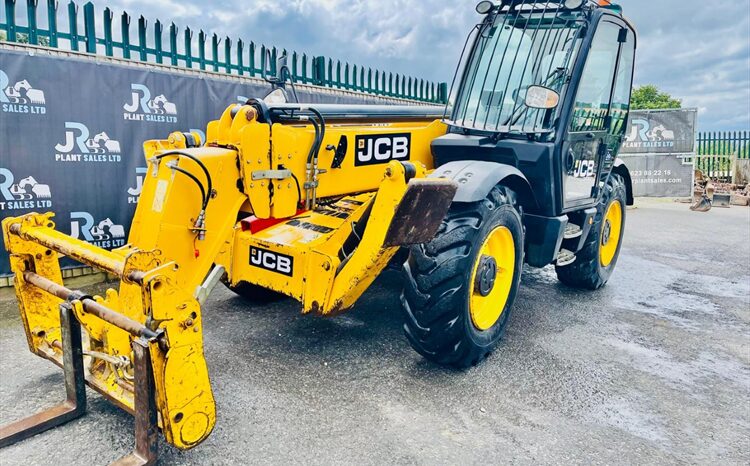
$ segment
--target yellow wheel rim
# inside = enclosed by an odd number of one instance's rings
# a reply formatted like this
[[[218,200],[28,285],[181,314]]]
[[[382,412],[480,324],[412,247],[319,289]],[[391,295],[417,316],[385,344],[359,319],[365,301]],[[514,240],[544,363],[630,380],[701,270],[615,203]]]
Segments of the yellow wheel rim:
[[[476,258],[472,271],[470,284],[471,288],[469,303],[471,318],[474,326],[480,330],[487,330],[495,324],[503,313],[512,286],[515,266],[515,246],[512,234],[506,226],[498,226],[490,232],[484,241]]]
[[[620,201],[616,199],[610,203],[605,216],[600,237],[600,262],[603,267],[609,266],[614,258],[617,250],[620,239],[620,235],[622,227],[622,207]]]

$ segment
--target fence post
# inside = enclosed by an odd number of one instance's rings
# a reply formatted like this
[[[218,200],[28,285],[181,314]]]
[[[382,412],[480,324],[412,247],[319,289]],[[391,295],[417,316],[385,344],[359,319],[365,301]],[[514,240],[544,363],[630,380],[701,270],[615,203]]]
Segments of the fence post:
[[[143,15],[140,15],[138,22],[139,50],[140,54],[140,60],[146,63],[147,59],[147,35],[146,37],[147,29],[147,21]]]
[[[174,22],[172,22],[169,29],[169,33],[170,53],[169,51],[170,58],[170,62],[172,66],[178,66],[178,55],[177,40],[178,32],[177,27]]]
[[[10,42],[15,42],[17,39],[16,33],[15,14],[15,0],[5,0],[5,9],[7,28],[7,40]]]
[[[213,33],[211,41],[212,59],[212,66],[214,72],[218,72],[219,67],[218,48],[219,43],[219,39],[216,33]]]
[[[448,102],[448,87],[447,82],[442,82],[439,84],[438,93],[438,100],[440,103],[444,103],[444,104]]]
[[[302,56],[301,67],[301,74],[302,82],[306,84],[306,83],[310,82],[307,74],[308,70],[308,58],[307,56],[304,52]]]
[[[325,63],[326,61],[324,56],[317,56],[313,58],[312,65],[312,83],[316,85],[322,85],[325,81]]]
[[[157,64],[162,64],[163,50],[162,37],[163,39],[163,26],[160,20],[158,18],[154,24],[154,50],[155,60]]]
[[[94,12],[94,6],[92,2],[87,2],[84,6],[84,29],[86,49],[86,53],[96,53],[96,33]]]
[[[224,65],[225,69],[225,73],[230,74],[232,66],[231,63],[231,49],[232,45],[231,40],[228,36],[225,38],[224,49],[224,59],[225,63]]]
[[[192,30],[187,26],[184,32],[184,41],[185,59],[186,67],[192,69],[193,65],[192,48],[192,39],[193,35]]]
[[[292,63],[291,68],[292,80],[297,81],[299,77],[298,66],[298,55],[296,51],[295,50],[292,54]]]
[[[260,72],[261,76],[267,75],[266,74],[268,70],[267,67],[268,67],[267,60],[267,50],[264,44],[262,44],[260,50]]]
[[[38,45],[37,13],[37,8],[38,0],[27,0],[27,10],[28,32],[28,43],[34,45]]]
[[[238,39],[237,46],[237,54],[236,52],[237,59],[237,69],[239,75],[244,75],[245,71],[243,60],[244,47],[244,43],[242,39]]]
[[[121,34],[122,48],[123,58],[127,59],[131,59],[130,52],[131,47],[129,31],[131,18],[127,12],[123,12],[121,16]]]
[[[255,61],[256,47],[253,41],[251,41],[249,48],[249,68],[250,74],[251,76],[255,76],[257,71],[257,69],[255,65]]]
[[[205,70],[206,61],[205,58],[205,41],[206,39],[204,31],[202,29],[199,31],[198,40],[199,66],[200,70]]]
[[[57,0],[47,0],[47,10],[49,38],[49,43],[51,47],[57,47],[58,45],[57,13]]]
[[[71,0],[68,4],[68,12],[69,28],[70,42],[71,50],[75,51],[79,51],[79,46],[78,42],[79,40],[77,24],[77,14],[78,6]]]
[[[113,56],[112,33],[112,26],[113,14],[112,10],[108,7],[106,7],[103,12],[103,20],[104,38],[105,54],[108,56]]]

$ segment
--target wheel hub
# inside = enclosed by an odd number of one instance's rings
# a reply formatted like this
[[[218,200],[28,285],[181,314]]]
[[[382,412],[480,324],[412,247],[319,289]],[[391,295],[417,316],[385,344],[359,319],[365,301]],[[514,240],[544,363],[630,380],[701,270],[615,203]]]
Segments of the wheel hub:
[[[603,227],[601,244],[604,245],[608,244],[610,238],[612,226],[610,221],[611,220],[607,219]]]
[[[623,214],[623,208],[620,199],[614,199],[609,204],[604,217],[604,222],[601,229],[600,237],[599,256],[601,266],[607,267],[611,264],[617,253],[620,237],[622,232]]]
[[[497,264],[493,256],[482,255],[479,264],[474,286],[476,291],[482,296],[488,296],[493,289],[497,273]]]
[[[466,288],[471,287],[469,299],[469,309],[472,322],[477,330],[484,331],[493,327],[499,320],[506,306],[513,285],[516,263],[515,241],[511,232],[505,225],[499,225],[488,234],[480,247]]]

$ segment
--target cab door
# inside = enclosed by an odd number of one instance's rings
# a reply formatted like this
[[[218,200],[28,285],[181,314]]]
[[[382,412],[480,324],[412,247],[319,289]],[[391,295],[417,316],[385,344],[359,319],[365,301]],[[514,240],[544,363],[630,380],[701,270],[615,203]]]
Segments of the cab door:
[[[603,16],[594,35],[576,93],[566,137],[562,146],[563,192],[564,210],[574,210],[595,203],[602,183],[612,166],[618,148],[624,134],[629,107],[635,46],[635,36],[632,30],[616,19]]]

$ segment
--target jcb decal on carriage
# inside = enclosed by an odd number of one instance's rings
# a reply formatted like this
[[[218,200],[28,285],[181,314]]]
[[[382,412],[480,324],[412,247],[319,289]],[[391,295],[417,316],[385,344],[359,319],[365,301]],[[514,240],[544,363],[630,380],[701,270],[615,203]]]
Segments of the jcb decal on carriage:
[[[289,276],[293,276],[293,257],[288,255],[283,254],[254,246],[250,246],[250,265],[274,272],[280,273]]]
[[[392,160],[408,160],[410,155],[410,133],[397,133],[393,134],[362,135],[356,137],[356,151],[355,166],[386,163]]]

